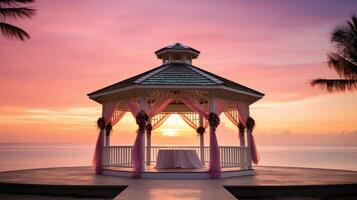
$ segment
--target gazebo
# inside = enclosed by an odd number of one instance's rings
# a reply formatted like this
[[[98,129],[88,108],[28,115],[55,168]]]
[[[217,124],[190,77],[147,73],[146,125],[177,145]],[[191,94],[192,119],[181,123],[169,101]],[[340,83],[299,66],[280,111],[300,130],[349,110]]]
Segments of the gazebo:
[[[254,174],[252,163],[258,164],[259,159],[252,132],[255,124],[254,119],[249,116],[249,106],[263,97],[264,94],[192,65],[192,60],[197,58],[201,54],[198,50],[179,43],[175,43],[155,51],[157,58],[162,60],[162,65],[140,74],[88,94],[89,98],[102,105],[102,115],[97,122],[100,131],[98,137],[93,161],[96,173],[100,174],[141,178],[213,178],[249,175]],[[171,114],[177,114],[190,126],[195,129],[200,138],[200,144],[196,146],[151,146],[151,135]],[[133,146],[110,146],[110,132],[113,126],[123,117],[126,112],[132,113],[138,126],[136,138]],[[186,150],[195,153],[203,166],[197,168],[184,168],[176,167],[162,169],[157,167],[159,154],[165,150]],[[220,146],[217,141],[216,129],[220,121],[219,115],[223,113],[237,126],[237,133],[238,137],[236,146]],[[205,147],[204,140],[206,134],[209,138],[209,145]],[[209,127],[209,131],[205,130]]]

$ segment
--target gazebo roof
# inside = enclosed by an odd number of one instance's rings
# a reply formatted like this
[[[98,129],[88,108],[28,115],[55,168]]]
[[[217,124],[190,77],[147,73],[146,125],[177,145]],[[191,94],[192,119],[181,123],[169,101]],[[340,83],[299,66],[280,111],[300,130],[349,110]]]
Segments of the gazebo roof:
[[[151,88],[157,86],[158,88],[162,87],[166,88],[172,86],[173,88],[178,87],[184,86],[188,88],[192,87],[199,88],[199,87],[206,88],[218,86],[223,86],[227,89],[232,89],[242,93],[262,98],[265,95],[262,93],[242,85],[194,66],[187,63],[168,63],[155,68],[135,76],[88,94],[89,98],[93,98],[109,93],[114,92],[119,89],[121,89],[132,86],[145,87]]]
[[[141,92],[156,94],[159,92],[168,94],[171,93],[185,95],[190,95],[189,92],[199,93],[207,96],[207,92],[215,92],[215,94],[224,98],[237,99],[248,102],[250,104],[262,98],[265,94],[252,89],[197,67],[192,65],[192,59],[197,58],[200,52],[190,47],[179,43],[175,43],[158,50],[155,53],[159,59],[162,59],[163,63],[162,65],[140,74],[114,84],[88,94],[90,98],[100,103],[120,98],[130,98],[137,97]]]

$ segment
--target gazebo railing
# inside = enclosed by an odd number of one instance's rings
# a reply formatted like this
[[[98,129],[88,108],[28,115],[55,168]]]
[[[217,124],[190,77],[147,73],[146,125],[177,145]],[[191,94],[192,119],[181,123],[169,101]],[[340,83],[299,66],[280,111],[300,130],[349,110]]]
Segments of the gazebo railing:
[[[130,168],[133,167],[131,156],[132,146],[103,146],[103,152],[102,163],[103,167],[126,167]],[[220,146],[220,155],[221,167],[225,168],[234,167],[239,167],[246,168],[250,165],[249,147],[233,146]],[[186,150],[195,150],[202,162],[201,154],[201,150],[200,146],[151,146],[151,158],[148,164],[152,164],[156,163],[157,153],[158,155],[159,150],[169,149]],[[203,149],[203,163],[208,165],[209,161],[209,147],[205,146]],[[147,163],[148,159],[146,157],[147,154],[145,152],[145,160]],[[148,147],[146,147],[147,152]]]
[[[250,166],[249,155],[249,148],[247,147],[233,146],[221,146],[219,147],[220,151],[220,159],[221,167],[226,168],[233,167],[237,167],[248,168],[249,164]]]
[[[133,167],[132,159],[131,158],[132,146],[105,146],[104,148],[103,146],[102,162],[102,166],[105,167]]]

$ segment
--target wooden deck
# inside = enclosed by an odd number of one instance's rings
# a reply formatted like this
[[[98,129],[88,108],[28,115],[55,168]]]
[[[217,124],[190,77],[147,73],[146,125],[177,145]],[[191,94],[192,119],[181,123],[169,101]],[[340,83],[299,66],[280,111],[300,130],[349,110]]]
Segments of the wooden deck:
[[[121,193],[116,196],[115,199],[152,199],[150,200],[161,199],[236,199],[231,192],[238,196],[250,197],[262,194],[267,196],[277,194],[286,194],[293,195],[298,190],[311,195],[357,195],[357,191],[350,188],[357,188],[357,172],[352,171],[317,169],[277,167],[255,167],[255,176],[248,176],[233,178],[202,180],[176,180],[136,179],[108,176],[103,175],[97,176],[94,174],[90,167],[65,167],[61,168],[35,169],[6,172],[0,172],[0,192],[7,192],[49,194],[85,194],[89,195],[94,192],[98,195],[101,191],[112,192],[116,190]]]

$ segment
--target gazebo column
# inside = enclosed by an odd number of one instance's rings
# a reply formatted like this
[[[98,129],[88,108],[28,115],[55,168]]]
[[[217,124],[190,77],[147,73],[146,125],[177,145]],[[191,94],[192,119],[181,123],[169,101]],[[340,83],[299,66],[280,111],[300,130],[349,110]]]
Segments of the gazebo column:
[[[200,134],[200,156],[202,164],[206,164],[203,162],[205,161],[204,152],[204,134]],[[203,127],[203,116],[199,115],[199,127]]]
[[[146,96],[145,92],[142,92],[140,96],[140,110],[147,112],[146,111]],[[142,146],[143,144],[141,155],[144,155],[145,155],[145,134],[142,134]],[[145,165],[145,160],[144,156],[143,157],[142,164],[143,168]],[[145,169],[141,169],[142,171]]]
[[[251,131],[247,130],[247,140],[249,152],[248,153],[248,169],[252,169],[252,161],[251,152],[252,151],[251,147],[252,149],[251,144]]]
[[[105,133],[105,146],[110,146],[110,134]]]
[[[150,165],[151,163],[151,130],[149,134],[148,130],[146,130],[147,142],[146,157],[146,165]],[[149,118],[148,123],[149,124],[151,124],[151,120],[152,122],[151,118]]]
[[[106,132],[105,127],[101,132],[102,135],[101,135],[103,143],[103,147],[106,146],[107,142],[106,141]],[[104,111],[105,113],[104,107],[104,103],[102,106],[102,117],[104,120]]]
[[[246,128],[247,145],[248,147],[248,169],[252,169],[252,155],[251,153],[252,149],[251,142],[251,138],[252,130],[248,128]],[[248,114],[249,112],[249,107],[247,108],[248,110]]]
[[[210,114],[209,114],[210,132],[210,169],[209,169],[212,178],[216,178],[220,177],[221,173],[220,155],[220,151],[217,139],[216,133],[216,129],[219,123],[219,116],[217,115],[216,110],[216,99],[214,95],[214,93],[210,93],[209,96],[209,108]],[[214,119],[217,117],[218,119]]]
[[[240,146],[242,147],[246,146],[245,137],[246,134],[245,133],[246,128],[240,121],[238,124],[239,137],[240,141]]]

